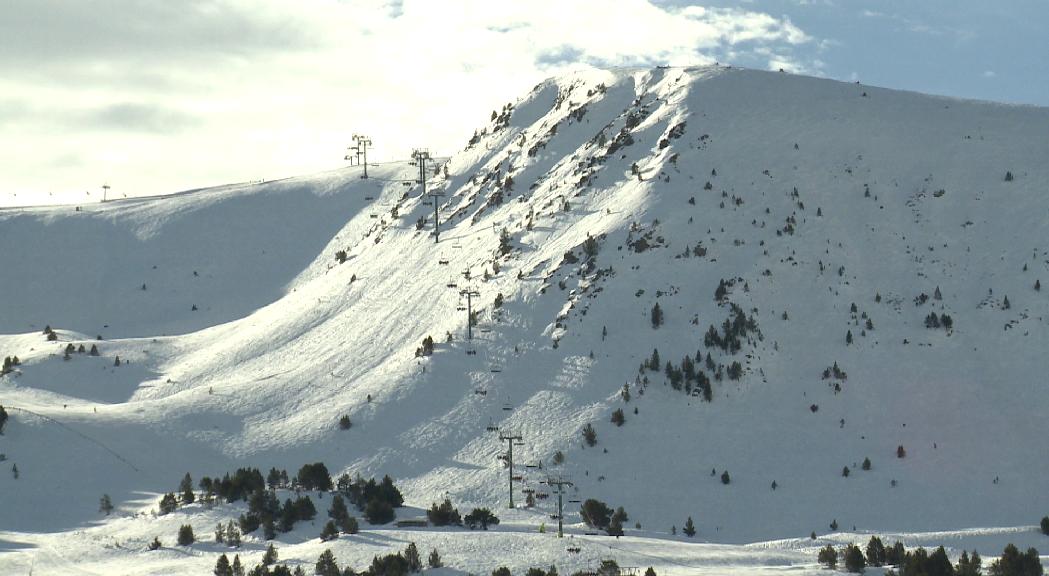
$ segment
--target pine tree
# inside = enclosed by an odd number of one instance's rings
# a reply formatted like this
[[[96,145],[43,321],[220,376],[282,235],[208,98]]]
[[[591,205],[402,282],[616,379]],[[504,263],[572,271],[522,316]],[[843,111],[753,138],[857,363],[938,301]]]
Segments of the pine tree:
[[[613,511],[605,503],[595,499],[588,499],[581,504],[580,514],[585,523],[592,528],[603,529],[607,527],[610,522]]]
[[[850,471],[848,467],[846,465],[844,468],[843,466],[842,475],[844,477],[848,477],[850,473]]]
[[[650,370],[658,371],[660,367],[660,357],[657,349],[653,349],[652,355],[648,363],[648,366]]]
[[[687,519],[682,531],[686,536],[691,537],[695,536],[696,532],[692,518],[690,515]]]
[[[173,493],[167,493],[162,498],[159,504],[159,515],[164,515],[173,512],[177,509],[178,503],[176,498]]]
[[[325,525],[320,534],[321,541],[327,541],[337,539],[339,535],[339,530],[336,526],[334,521],[329,520]]]
[[[245,576],[244,570],[240,560],[239,555],[235,555],[232,565],[232,576]]]
[[[177,540],[178,545],[183,546],[187,546],[191,545],[195,542],[195,538],[192,527],[190,524],[185,524],[180,526],[178,533]]]
[[[460,514],[457,509],[453,506],[450,500],[446,498],[440,505],[433,503],[431,509],[427,511],[427,518],[434,526],[461,525],[462,521]]]
[[[180,483],[179,489],[181,493],[183,504],[192,504],[195,500],[195,495],[193,491],[193,483],[190,474],[187,472]]]
[[[150,551],[154,551],[162,547],[162,544],[158,537],[155,536],[154,540],[147,546]]]
[[[359,527],[357,519],[352,516],[346,516],[343,521],[338,523],[339,529],[344,533],[352,535],[358,533]]]
[[[834,547],[828,543],[824,548],[820,549],[818,556],[818,562],[829,569],[834,569],[837,565],[838,554]]]
[[[100,500],[99,512],[103,513],[108,516],[113,511],[114,507],[110,498],[109,494],[103,494]]]
[[[487,508],[474,508],[464,519],[465,524],[472,530],[478,527],[486,531],[489,525],[498,525],[501,521]],[[531,492],[528,497],[532,497]]]
[[[342,523],[349,515],[344,499],[340,494],[336,494],[332,499],[331,505],[328,511],[328,517],[332,519],[337,523]]]
[[[872,536],[869,541],[866,548],[866,554],[868,565],[875,567],[881,567],[885,562],[886,553],[885,548],[881,540],[876,536]]]
[[[439,568],[443,566],[442,561],[437,549],[433,549],[430,554],[428,558],[428,566],[431,568]]]
[[[384,500],[377,498],[373,498],[368,501],[364,511],[365,517],[370,524],[386,524],[392,521],[395,517],[395,513],[392,505]]]
[[[315,566],[315,574],[318,576],[340,576],[339,568],[330,549],[326,549],[319,557]]]
[[[867,471],[871,470],[871,462],[869,458],[867,457],[866,456],[861,466],[862,470]]]
[[[219,522],[216,527],[214,535],[215,541],[217,543],[225,543],[225,528],[223,524]]]
[[[339,426],[340,430],[348,430],[352,427],[352,423],[348,415],[343,415],[339,421]]]
[[[968,552],[964,550],[955,568],[955,572],[956,576],[980,576],[981,572],[981,567],[982,561],[978,553],[974,550],[971,559]]]
[[[1011,305],[1007,295],[1005,296],[1002,304],[1002,308],[1007,310],[1011,308]]]
[[[587,423],[582,430],[582,434],[585,441],[588,446],[592,447],[596,445],[597,439],[596,431],[593,427],[591,423]]]
[[[230,520],[226,527],[225,539],[228,546],[236,548],[239,548],[241,544],[241,532],[234,524],[232,520]]]
[[[866,565],[863,553],[857,545],[853,544],[849,544],[845,550],[844,559],[845,567],[848,572],[858,573],[862,573]]]
[[[262,565],[269,566],[275,564],[278,560],[278,553],[273,544],[271,542],[267,548],[262,559]]]
[[[1046,535],[1049,535],[1049,516],[1046,516],[1041,519],[1040,526],[1041,532]]]
[[[657,301],[651,311],[651,322],[654,329],[658,329],[662,325],[663,321],[663,312]]]
[[[653,568],[654,567],[648,567],[644,574],[644,576],[658,576]]]
[[[408,569],[412,572],[419,572],[422,567],[422,562],[417,548],[415,542],[410,542],[404,552],[404,557],[408,565]]]
[[[905,560],[906,556],[906,551],[904,546],[900,541],[896,541],[892,546],[885,549],[885,564],[888,565],[901,566]]]
[[[625,422],[625,417],[622,409],[616,409],[611,416],[611,422],[618,426],[622,426]]]
[[[726,485],[730,484],[731,479],[729,474],[727,470],[724,470],[721,476],[721,482]]]
[[[217,561],[213,573],[216,576],[233,576],[233,571],[229,561],[226,555],[222,554]]]
[[[846,340],[846,344],[850,346],[853,342],[853,337],[850,329],[848,332],[847,330]]]

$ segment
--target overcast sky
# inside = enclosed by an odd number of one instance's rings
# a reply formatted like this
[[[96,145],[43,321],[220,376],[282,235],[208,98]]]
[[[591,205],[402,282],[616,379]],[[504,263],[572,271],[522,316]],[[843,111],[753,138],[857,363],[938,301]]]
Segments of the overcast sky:
[[[427,146],[438,155],[454,154],[494,109],[521,96],[543,78],[580,66],[732,63],[953,96],[1048,106],[1049,94],[1049,0],[771,0],[690,2],[678,0],[179,0],[0,0],[0,205],[98,200],[103,182],[111,184],[113,196],[165,193],[200,186],[303,174],[339,167],[353,132],[365,132],[375,141],[371,160],[403,159],[413,147]]]

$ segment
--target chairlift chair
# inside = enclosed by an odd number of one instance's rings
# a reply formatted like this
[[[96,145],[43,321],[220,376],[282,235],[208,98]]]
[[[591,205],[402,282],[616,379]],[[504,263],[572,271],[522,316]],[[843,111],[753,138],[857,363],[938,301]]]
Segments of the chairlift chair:
[[[512,411],[513,409],[512,405],[508,403],[505,403],[502,409],[505,411]]]
[[[438,263],[441,265],[447,265],[449,264],[449,260],[443,253],[439,256]]]

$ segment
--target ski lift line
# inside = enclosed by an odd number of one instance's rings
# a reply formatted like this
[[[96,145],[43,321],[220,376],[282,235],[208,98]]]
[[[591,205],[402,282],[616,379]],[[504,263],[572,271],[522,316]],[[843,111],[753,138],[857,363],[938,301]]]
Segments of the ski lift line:
[[[701,566],[682,562],[674,560],[665,556],[658,556],[635,550],[628,550],[611,544],[603,543],[611,549],[617,550],[626,554],[635,554],[662,561],[671,563],[683,567],[698,569],[702,568]],[[584,543],[587,540],[583,539]]]
[[[136,472],[141,473],[143,472],[122,456],[98,440],[80,432],[57,420],[27,409],[11,406],[6,407],[11,410],[20,411],[32,415],[57,425],[62,428],[80,437],[97,445]]]

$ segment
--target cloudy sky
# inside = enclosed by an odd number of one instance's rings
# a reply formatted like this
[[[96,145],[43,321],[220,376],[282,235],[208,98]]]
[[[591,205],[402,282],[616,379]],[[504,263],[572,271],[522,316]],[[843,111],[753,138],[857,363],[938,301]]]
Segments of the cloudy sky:
[[[412,147],[426,146],[441,156],[457,151],[495,108],[520,96],[545,77],[584,66],[732,63],[953,96],[1049,106],[1049,0],[749,0],[505,0],[0,0],[0,205],[95,201],[108,181],[115,196],[164,193],[201,186],[309,173],[339,167],[352,132],[368,133],[375,143],[370,159],[381,161],[406,157]]]

